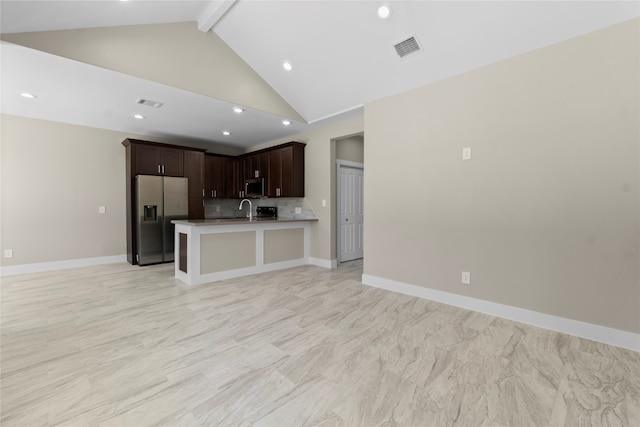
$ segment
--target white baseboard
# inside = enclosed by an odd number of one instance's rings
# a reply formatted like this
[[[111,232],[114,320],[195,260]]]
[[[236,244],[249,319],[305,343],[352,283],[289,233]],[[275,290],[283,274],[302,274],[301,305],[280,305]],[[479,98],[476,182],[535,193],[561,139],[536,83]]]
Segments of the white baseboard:
[[[245,276],[291,268],[309,264],[305,258],[301,258],[299,259],[286,261],[230,270],[200,275],[194,278],[191,278],[178,270],[176,273],[176,277],[188,284],[193,285],[198,285]]]
[[[338,264],[337,259],[329,260],[310,257],[308,260],[310,265],[331,269],[336,269]]]
[[[595,341],[640,352],[640,334],[633,333],[547,314],[473,298],[396,281],[375,276],[362,274],[362,283],[371,286],[442,303],[495,316]]]
[[[31,273],[51,271],[58,270],[81,267],[105,264],[110,264],[114,263],[127,262],[127,258],[126,255],[119,255],[115,256],[99,257],[60,261],[39,263],[17,265],[0,267],[0,276],[8,276]]]

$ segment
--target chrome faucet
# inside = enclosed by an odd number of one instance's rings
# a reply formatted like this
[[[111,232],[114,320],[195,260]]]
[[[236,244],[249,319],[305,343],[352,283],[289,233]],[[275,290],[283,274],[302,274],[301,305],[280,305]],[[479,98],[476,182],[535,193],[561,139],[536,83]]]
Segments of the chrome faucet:
[[[245,201],[249,203],[249,220],[252,221],[252,204],[250,200],[248,199],[242,199],[239,206],[239,210],[242,210],[243,204]]]

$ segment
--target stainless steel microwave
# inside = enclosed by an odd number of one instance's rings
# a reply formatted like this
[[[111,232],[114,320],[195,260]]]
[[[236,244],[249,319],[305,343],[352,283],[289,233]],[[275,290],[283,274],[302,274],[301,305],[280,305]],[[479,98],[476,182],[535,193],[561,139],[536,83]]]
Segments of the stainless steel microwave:
[[[266,196],[266,191],[264,178],[253,178],[245,180],[245,197],[262,197]]]

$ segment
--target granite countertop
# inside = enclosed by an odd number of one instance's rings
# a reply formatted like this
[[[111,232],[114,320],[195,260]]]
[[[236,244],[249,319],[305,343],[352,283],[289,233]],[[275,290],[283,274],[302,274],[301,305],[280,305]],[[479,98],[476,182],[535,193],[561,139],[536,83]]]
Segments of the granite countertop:
[[[315,218],[283,218],[279,217],[277,218],[269,217],[259,218],[253,217],[251,221],[246,217],[241,217],[239,218],[225,218],[205,219],[183,220],[172,220],[172,224],[177,224],[193,226],[227,225],[255,224],[256,223],[279,223],[288,222],[319,221]]]

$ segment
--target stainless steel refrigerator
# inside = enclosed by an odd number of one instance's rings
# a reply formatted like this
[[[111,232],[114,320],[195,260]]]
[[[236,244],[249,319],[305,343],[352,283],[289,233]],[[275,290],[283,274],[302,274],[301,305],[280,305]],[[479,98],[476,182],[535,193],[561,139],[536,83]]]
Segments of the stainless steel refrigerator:
[[[174,226],[171,222],[172,220],[188,218],[188,179],[184,178],[143,175],[136,175],[137,211],[136,210],[137,225],[138,264],[143,265],[174,261]]]

